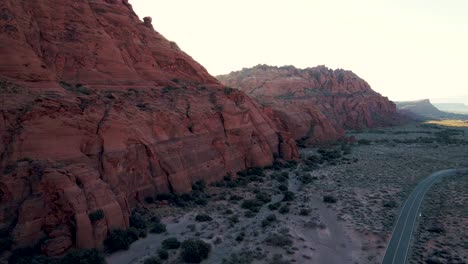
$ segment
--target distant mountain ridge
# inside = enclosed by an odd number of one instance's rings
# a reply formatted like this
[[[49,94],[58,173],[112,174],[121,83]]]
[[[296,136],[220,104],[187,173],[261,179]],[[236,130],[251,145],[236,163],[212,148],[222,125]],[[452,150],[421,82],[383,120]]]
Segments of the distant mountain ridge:
[[[424,100],[410,101],[396,102],[396,106],[400,112],[414,119],[422,120],[431,119],[468,119],[468,115],[457,114],[445,112],[440,110],[433,105],[429,99],[422,99]]]
[[[433,105],[439,109],[443,111],[455,113],[463,113],[461,114],[467,113],[468,115],[468,105],[467,105],[463,103],[434,103]]]

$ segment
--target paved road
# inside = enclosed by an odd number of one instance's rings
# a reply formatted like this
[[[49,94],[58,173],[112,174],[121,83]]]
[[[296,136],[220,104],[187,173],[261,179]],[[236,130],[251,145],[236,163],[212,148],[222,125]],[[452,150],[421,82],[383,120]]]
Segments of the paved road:
[[[419,210],[425,194],[435,182],[445,176],[455,175],[468,172],[468,169],[449,169],[436,172],[432,174],[418,184],[409,197],[401,210],[392,234],[392,236],[383,259],[382,264],[405,264],[407,259],[413,230],[419,214]]]

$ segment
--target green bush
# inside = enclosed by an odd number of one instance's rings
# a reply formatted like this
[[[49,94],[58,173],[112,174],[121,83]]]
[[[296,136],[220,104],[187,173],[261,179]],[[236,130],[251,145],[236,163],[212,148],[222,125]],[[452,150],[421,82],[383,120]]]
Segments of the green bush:
[[[392,200],[393,201],[384,201],[383,206],[389,208],[393,208],[397,207],[397,203],[396,202]]]
[[[161,260],[167,260],[169,258],[169,254],[167,250],[163,249],[159,249],[158,251],[158,255]]]
[[[176,237],[171,237],[162,241],[162,248],[167,250],[170,249],[178,249],[180,247],[180,243]]]
[[[308,184],[312,182],[313,182],[314,178],[311,176],[309,175],[311,174],[305,173],[307,174],[303,174],[300,178],[300,181],[304,184]]]
[[[35,263],[39,264],[46,263],[47,259],[45,259],[41,256],[37,255],[40,254],[40,250],[38,248],[30,247],[26,247],[24,248],[19,248],[14,250],[8,259],[8,263],[11,264],[24,264]]]
[[[277,218],[275,214],[271,214],[266,217],[265,218],[262,222],[262,227],[266,227],[271,225],[273,223],[277,221]]]
[[[293,241],[288,237],[284,235],[278,234],[274,233],[276,234],[270,234],[265,240],[266,244],[276,247],[288,247],[293,245]]]
[[[238,215],[234,215],[230,217],[229,220],[232,225],[240,222],[239,217]]]
[[[162,264],[162,261],[157,257],[152,257],[145,259],[144,264]]]
[[[130,226],[139,229],[146,229],[147,226],[145,221],[142,215],[135,210],[133,210],[129,218],[129,220]]]
[[[360,139],[359,141],[358,139],[358,144],[363,145],[370,145],[371,143],[371,141],[366,139]]]
[[[310,210],[308,209],[302,208],[304,209],[300,209],[299,215],[304,216],[308,216],[310,214]]]
[[[245,233],[244,232],[240,232],[236,237],[235,239],[238,243],[239,242],[243,241],[245,237]]]
[[[68,252],[65,256],[61,259],[60,264],[83,264],[87,263],[98,264],[104,264],[105,262],[104,258],[103,257],[99,252],[97,249],[79,249],[81,250],[76,250]]]
[[[199,263],[203,260],[207,258],[211,250],[211,245],[201,240],[197,239],[188,239],[190,240],[185,240],[181,245],[181,254],[182,260],[188,263]]]
[[[88,214],[89,220],[91,220],[91,223],[94,223],[102,219],[104,219],[104,211],[102,209],[98,209],[100,210],[97,210],[93,212]]]
[[[295,196],[296,195],[292,192],[290,191],[286,191],[284,192],[283,193],[283,200],[281,201],[293,201]]]
[[[279,208],[279,213],[284,214],[290,213],[289,212],[290,210],[288,206],[287,205],[283,205],[283,206]]]
[[[282,191],[287,191],[288,190],[288,186],[284,184],[280,184],[278,187],[279,190]]]
[[[268,209],[274,211],[274,210],[278,210],[278,209],[281,205],[281,203],[279,202],[271,204],[268,205]]]
[[[241,196],[235,195],[231,195],[229,199],[231,201],[239,201],[243,199]]]
[[[330,195],[326,195],[324,196],[323,197],[323,202],[328,203],[336,203],[337,201],[338,200],[334,197]]]
[[[151,204],[155,203],[154,202],[154,198],[151,196],[147,196],[149,197],[145,197],[145,199],[144,199],[146,203]]]
[[[195,218],[196,221],[199,222],[208,222],[213,220],[212,217],[206,214],[198,214]]]
[[[132,243],[138,239],[138,235],[129,230],[122,230],[118,229],[111,231],[111,232],[105,240],[104,243],[106,250],[111,253],[121,250],[128,250],[129,247],[131,243]]]
[[[151,229],[150,228],[150,233],[160,234],[166,232],[166,225],[162,223],[158,222],[160,223],[154,223]]]
[[[266,193],[261,192],[257,194],[256,195],[256,199],[264,203],[268,203],[271,202],[271,195],[270,195]]]
[[[253,212],[259,212],[260,208],[262,207],[264,203],[262,201],[255,199],[248,199],[250,200],[245,200],[241,205],[242,208],[247,209]]]
[[[11,240],[10,230],[7,228],[2,228],[4,229],[0,229],[0,255],[4,252],[10,249],[13,242],[12,238]]]

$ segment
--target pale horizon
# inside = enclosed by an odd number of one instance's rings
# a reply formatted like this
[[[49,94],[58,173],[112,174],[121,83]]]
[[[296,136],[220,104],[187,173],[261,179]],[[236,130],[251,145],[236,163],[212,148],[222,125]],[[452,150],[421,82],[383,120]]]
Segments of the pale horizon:
[[[457,0],[438,1],[434,0],[384,1],[361,0],[357,1],[293,0],[287,3],[263,0],[251,1],[242,0],[234,2],[207,0],[194,1],[184,0],[163,1],[153,0],[129,0],[139,17],[152,16],[154,28],[199,62],[214,76],[262,64],[276,66],[291,65],[302,68],[324,65],[332,69],[341,68],[352,71],[368,82],[374,90],[395,101],[419,100],[428,98],[435,101],[445,98],[450,101],[468,104],[468,80],[465,76],[468,64],[468,2]]]

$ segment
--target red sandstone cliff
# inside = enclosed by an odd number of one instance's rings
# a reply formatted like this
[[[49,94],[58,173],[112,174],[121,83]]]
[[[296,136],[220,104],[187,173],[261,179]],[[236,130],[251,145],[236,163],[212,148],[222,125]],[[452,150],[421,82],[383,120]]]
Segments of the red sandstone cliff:
[[[58,255],[72,247],[99,247],[110,229],[127,227],[129,210],[137,202],[157,193],[189,191],[193,182],[201,179],[210,182],[220,179],[228,172],[234,172],[253,166],[265,166],[271,164],[275,154],[287,159],[298,157],[294,140],[273,121],[261,107],[242,92],[225,88],[200,65],[154,30],[150,18],[141,23],[126,0],[100,0],[86,1],[64,0],[3,0],[0,14],[0,121],[0,228],[10,228],[16,246],[31,245],[45,237],[42,248],[48,255]],[[104,210],[105,218],[92,224],[87,214],[98,209]]]
[[[292,66],[276,67],[264,65],[259,65],[251,68],[216,77],[225,85],[240,89],[263,104],[273,108],[273,116],[278,117],[277,121],[297,139],[308,136],[310,142],[320,142],[337,139],[343,135],[343,129],[358,129],[366,127],[375,127],[396,124],[399,120],[394,103],[372,90],[366,82],[350,71],[340,70],[332,70],[322,66],[304,69],[298,69]]]

